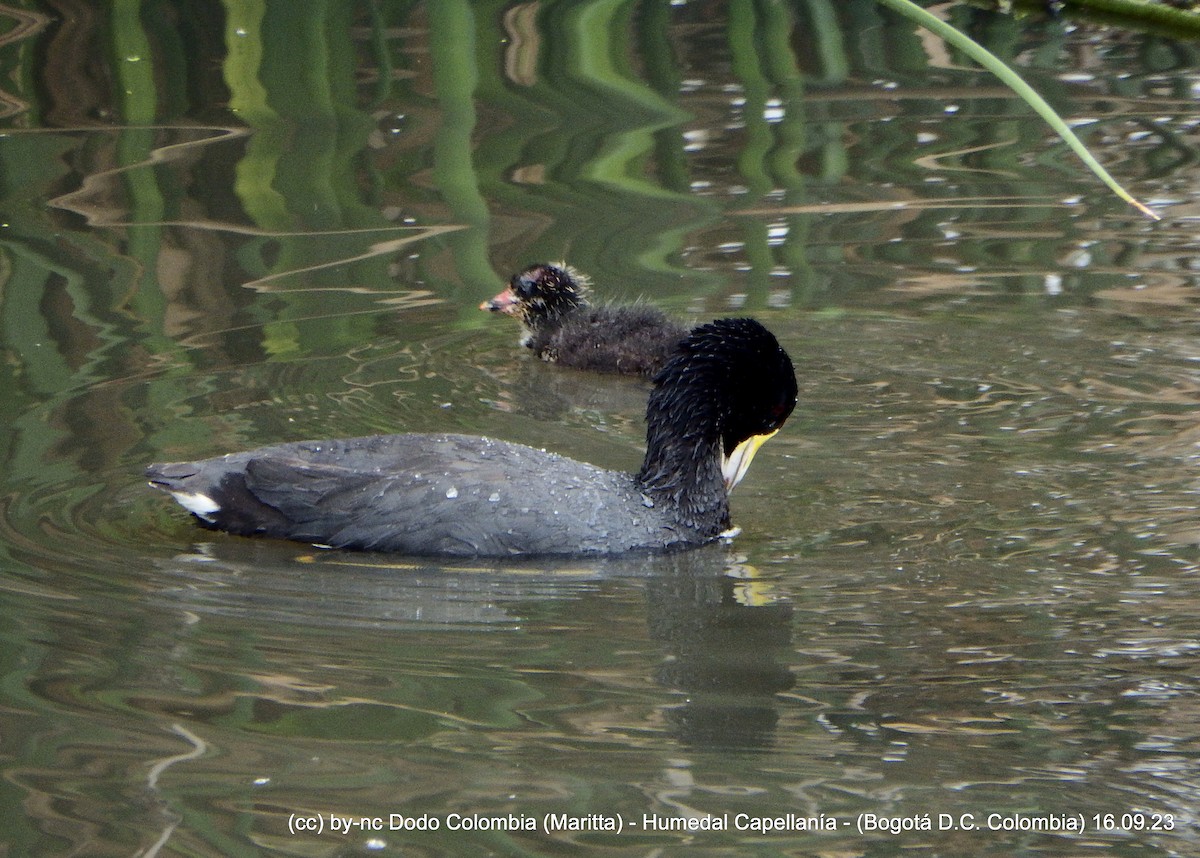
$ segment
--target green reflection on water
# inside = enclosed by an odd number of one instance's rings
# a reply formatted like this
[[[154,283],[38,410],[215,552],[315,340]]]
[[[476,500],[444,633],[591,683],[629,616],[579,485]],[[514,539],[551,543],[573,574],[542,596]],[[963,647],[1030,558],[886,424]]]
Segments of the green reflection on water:
[[[1131,226],[1091,189],[1012,97],[865,1],[730,4],[579,3],[158,3],[97,8],[0,46],[8,132],[0,141],[0,387],[0,591],[7,627],[0,667],[8,735],[2,840],[17,854],[144,851],[179,814],[169,845],[182,855],[340,848],[286,834],[286,810],[392,813],[395,809],[668,812],[813,808],[917,812],[947,801],[977,811],[1073,802],[1105,809],[1140,794],[1163,806],[1194,807],[1196,573],[1194,223]],[[297,549],[207,535],[138,482],[151,459],[221,452],[276,439],[397,429],[483,431],[618,466],[638,462],[644,387],[558,372],[523,360],[510,327],[473,309],[508,272],[533,259],[564,256],[596,276],[603,297],[650,299],[688,320],[752,311],[778,332],[801,367],[802,405],[733,500],[745,534],[717,555],[617,563],[605,568],[461,570],[298,558]],[[956,5],[952,20],[1026,72],[1058,107],[1100,117],[1089,137],[1133,180],[1188,200],[1195,46],[1130,35],[1127,47],[1053,21],[1037,24]],[[424,842],[430,851],[480,847],[545,853],[563,844],[482,835]],[[876,848],[849,837],[736,845],[850,853]],[[1190,842],[1110,837],[1103,844],[1144,854],[1185,853]],[[1045,845],[1012,838],[968,843],[979,855],[1033,852]],[[630,855],[681,844],[668,837],[604,842]],[[170,764],[151,790],[149,771],[194,749],[177,723],[205,742],[205,753]],[[1084,57],[1096,78],[1083,85],[1060,74]]]

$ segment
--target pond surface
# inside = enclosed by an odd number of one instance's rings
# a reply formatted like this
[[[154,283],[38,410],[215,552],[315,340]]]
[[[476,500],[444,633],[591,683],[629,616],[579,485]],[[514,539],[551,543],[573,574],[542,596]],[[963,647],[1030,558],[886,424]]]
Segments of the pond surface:
[[[1200,355],[1198,43],[1077,18],[1014,17],[947,3],[938,11],[1021,70],[1128,189],[1162,215],[1154,223],[1108,193],[1017,97],[943,44],[866,0],[766,4],[538,3],[209,4],[161,0],[104,11],[68,2],[5,7],[0,253],[0,614],[1,855],[679,855],[1193,855],[1200,851]],[[653,301],[687,322],[753,314],[777,334],[798,367],[800,405],[732,497],[738,538],[683,555],[572,562],[453,562],[340,552],[206,532],[140,478],[146,462],[207,456],[281,440],[440,429],[488,434],[628,470],[640,464],[646,384],[541,365],[517,348],[515,326],[475,309],[525,263],[564,257],[591,275],[604,299]]]

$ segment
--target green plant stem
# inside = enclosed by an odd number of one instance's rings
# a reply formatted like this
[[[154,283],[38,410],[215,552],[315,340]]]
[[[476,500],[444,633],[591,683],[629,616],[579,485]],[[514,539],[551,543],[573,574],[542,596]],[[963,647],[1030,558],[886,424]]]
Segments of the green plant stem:
[[[966,54],[995,75],[1021,97],[1040,116],[1046,121],[1088,167],[1118,196],[1151,218],[1158,220],[1159,216],[1125,190],[1092,155],[1081,141],[1047,102],[1015,72],[995,55],[963,33],[909,0],[876,0],[881,4],[914,21]]]

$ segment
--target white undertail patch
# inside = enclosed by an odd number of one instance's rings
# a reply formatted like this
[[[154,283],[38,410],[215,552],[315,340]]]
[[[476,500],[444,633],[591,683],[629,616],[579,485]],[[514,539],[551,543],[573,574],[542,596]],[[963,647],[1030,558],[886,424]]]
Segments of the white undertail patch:
[[[214,522],[213,515],[220,510],[220,505],[207,495],[196,492],[171,491],[171,494],[178,503],[188,511],[200,518],[210,523]]]

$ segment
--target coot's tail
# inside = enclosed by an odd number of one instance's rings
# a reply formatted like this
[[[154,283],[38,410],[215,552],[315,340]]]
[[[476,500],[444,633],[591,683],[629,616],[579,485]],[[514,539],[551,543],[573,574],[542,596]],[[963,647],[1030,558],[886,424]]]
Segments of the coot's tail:
[[[151,486],[167,491],[178,491],[185,490],[185,481],[189,478],[195,476],[198,471],[197,466],[193,463],[182,462],[184,463],[155,463],[148,466],[144,473]]]
[[[196,479],[200,471],[199,464],[188,462],[178,463],[155,463],[146,468],[145,475],[151,486],[167,492],[173,496],[178,503],[198,518],[210,524],[215,521],[215,514],[220,511],[221,505],[212,495],[212,489],[204,479]]]

